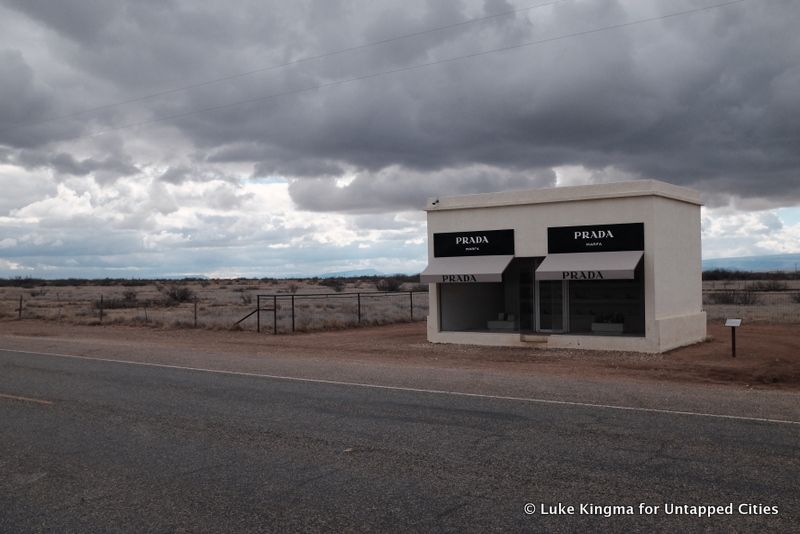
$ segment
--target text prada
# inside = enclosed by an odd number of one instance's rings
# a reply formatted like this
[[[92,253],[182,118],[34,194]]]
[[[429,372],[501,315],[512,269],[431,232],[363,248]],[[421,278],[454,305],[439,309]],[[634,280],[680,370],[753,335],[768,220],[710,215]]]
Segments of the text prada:
[[[615,238],[611,230],[596,230],[591,231],[574,231],[574,239],[594,239]]]
[[[603,280],[604,277],[601,271],[562,271],[562,279],[577,280]]]
[[[475,275],[467,274],[458,274],[454,275],[442,275],[442,282],[477,282],[477,279]]]
[[[487,244],[490,242],[486,236],[460,236],[455,238],[456,244]]]

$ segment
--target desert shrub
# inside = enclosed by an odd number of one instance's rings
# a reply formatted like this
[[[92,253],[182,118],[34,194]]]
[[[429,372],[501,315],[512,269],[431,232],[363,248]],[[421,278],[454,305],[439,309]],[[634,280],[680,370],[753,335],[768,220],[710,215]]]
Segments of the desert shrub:
[[[746,290],[740,291],[722,291],[710,293],[708,295],[708,300],[710,304],[732,305],[755,305],[758,301],[758,297],[754,292]]]
[[[767,280],[765,281],[759,281],[753,282],[746,287],[747,290],[756,291],[784,291],[788,289],[786,282],[779,281],[775,280]]]
[[[195,297],[194,293],[189,287],[184,284],[178,283],[171,283],[160,287],[159,289],[165,297],[168,303],[175,304],[192,301]]]
[[[296,282],[292,282],[287,285],[287,287],[288,291],[292,294],[293,294],[297,293],[300,287],[299,284],[295,283]]]
[[[750,280],[796,280],[800,279],[800,272],[796,271],[781,271],[761,272],[724,269],[718,268],[709,270],[703,271],[701,279],[710,281],[719,280],[731,280],[735,281]]]
[[[719,292],[715,292],[706,294],[706,299],[709,304],[733,304],[734,296],[734,291],[723,291]]]
[[[44,280],[27,277],[16,277],[8,279],[1,279],[0,284],[4,287],[9,287],[32,288],[38,285],[45,283]]]
[[[381,291],[392,292],[399,291],[402,286],[403,281],[397,277],[388,277],[378,280],[376,283],[376,290]]]
[[[121,283],[123,286],[138,287],[149,285],[151,282],[147,280],[137,279],[130,279],[128,280],[123,280]]]
[[[342,292],[345,287],[345,283],[342,279],[338,278],[327,278],[319,281],[319,285],[331,288],[332,289],[337,292]]]
[[[135,308],[141,305],[147,305],[147,302],[140,302],[136,291],[132,289],[127,289],[122,292],[122,298],[113,297],[94,301],[94,307],[98,309],[102,308],[107,310],[110,309],[118,309]]]
[[[251,294],[243,293],[240,296],[243,305],[248,305],[252,304],[253,298]]]

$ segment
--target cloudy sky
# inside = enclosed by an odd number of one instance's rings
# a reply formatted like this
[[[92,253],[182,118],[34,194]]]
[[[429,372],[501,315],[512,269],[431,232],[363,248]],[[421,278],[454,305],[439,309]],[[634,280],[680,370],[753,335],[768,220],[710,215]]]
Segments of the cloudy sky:
[[[652,178],[697,188],[703,193],[704,258],[800,252],[800,4],[795,0],[530,0],[32,0],[0,0],[0,276],[146,277],[159,275],[276,276],[370,268],[391,272],[418,272],[426,261],[424,202],[433,196]]]

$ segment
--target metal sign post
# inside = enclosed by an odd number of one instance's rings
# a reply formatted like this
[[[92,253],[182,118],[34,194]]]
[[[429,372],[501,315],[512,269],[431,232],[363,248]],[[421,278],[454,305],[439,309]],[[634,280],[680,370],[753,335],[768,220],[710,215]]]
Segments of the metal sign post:
[[[734,318],[736,319],[726,319],[725,326],[731,328],[731,336],[732,358],[736,358],[736,328],[741,326],[742,319]]]

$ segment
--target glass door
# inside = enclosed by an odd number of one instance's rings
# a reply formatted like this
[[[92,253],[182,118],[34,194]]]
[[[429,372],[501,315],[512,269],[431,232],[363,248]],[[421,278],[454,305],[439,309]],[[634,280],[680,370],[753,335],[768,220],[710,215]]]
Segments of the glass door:
[[[563,332],[565,329],[565,311],[564,282],[560,280],[543,280],[537,282],[537,330],[547,332]]]

